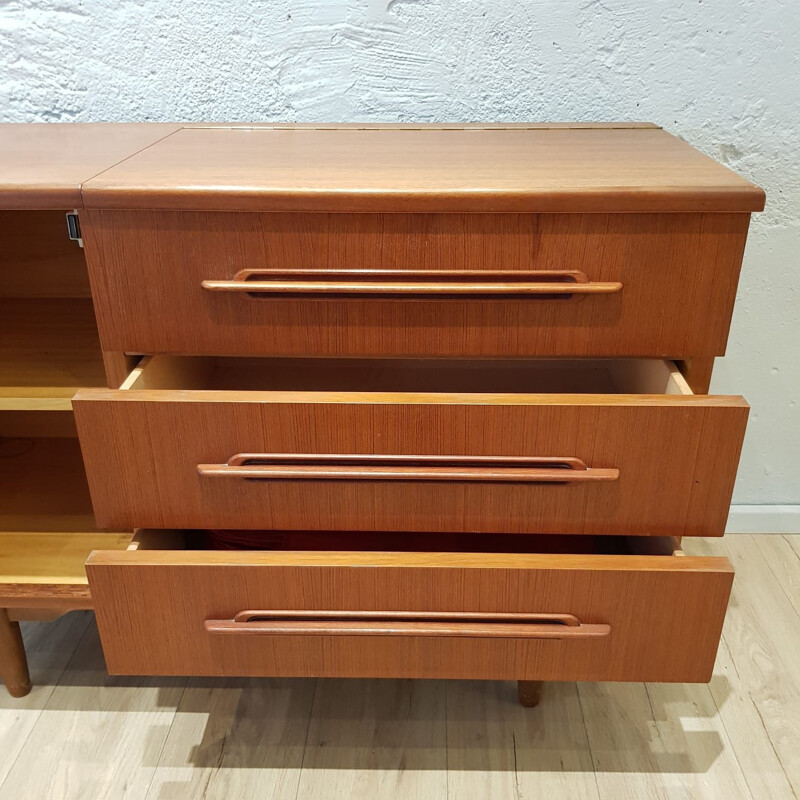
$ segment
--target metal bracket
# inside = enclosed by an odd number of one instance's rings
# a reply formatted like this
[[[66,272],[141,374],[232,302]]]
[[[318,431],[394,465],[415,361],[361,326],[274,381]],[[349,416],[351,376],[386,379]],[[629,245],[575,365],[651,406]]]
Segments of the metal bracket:
[[[79,247],[83,248],[83,243],[77,209],[76,211],[66,213],[66,220],[69,239],[78,243]]]

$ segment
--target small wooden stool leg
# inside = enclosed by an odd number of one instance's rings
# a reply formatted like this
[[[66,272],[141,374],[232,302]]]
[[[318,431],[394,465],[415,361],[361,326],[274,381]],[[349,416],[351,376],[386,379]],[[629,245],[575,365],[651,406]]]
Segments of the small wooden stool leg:
[[[31,684],[25,650],[19,623],[10,621],[7,610],[0,608],[0,676],[10,695],[14,697],[23,697],[31,691]]]
[[[537,706],[540,701],[543,685],[543,681],[526,681],[520,680],[518,683],[518,698],[521,705],[525,707],[530,708]]]

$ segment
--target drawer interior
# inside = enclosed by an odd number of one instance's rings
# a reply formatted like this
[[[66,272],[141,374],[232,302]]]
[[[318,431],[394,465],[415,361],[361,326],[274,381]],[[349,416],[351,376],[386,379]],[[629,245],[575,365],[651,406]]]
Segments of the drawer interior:
[[[448,553],[610,555],[683,556],[679,540],[670,536],[600,536],[582,535],[470,534],[340,531],[229,531],[141,529],[136,531],[127,549],[131,551],[159,550],[176,551],[200,551],[229,550],[276,552],[345,552],[421,553],[425,552]]]
[[[368,392],[546,394],[630,394],[691,395],[692,391],[673,362],[659,359],[522,359],[489,361],[464,359],[313,359],[222,357],[183,357],[158,355],[144,358],[120,388],[124,390],[151,390],[170,389],[226,391]]]

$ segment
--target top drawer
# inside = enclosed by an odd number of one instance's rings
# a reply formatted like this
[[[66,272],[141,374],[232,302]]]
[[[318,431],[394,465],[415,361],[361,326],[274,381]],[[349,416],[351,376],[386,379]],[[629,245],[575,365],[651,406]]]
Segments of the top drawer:
[[[191,210],[87,210],[80,215],[103,349],[145,353],[240,355],[407,356],[716,356],[724,353],[749,220],[749,213],[280,213]]]

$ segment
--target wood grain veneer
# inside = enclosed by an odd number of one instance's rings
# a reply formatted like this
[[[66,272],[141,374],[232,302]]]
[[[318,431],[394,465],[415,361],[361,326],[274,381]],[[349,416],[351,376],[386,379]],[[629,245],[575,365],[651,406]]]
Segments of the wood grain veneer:
[[[594,556],[409,553],[254,553],[147,550],[93,553],[86,564],[109,671],[123,674],[270,675],[372,677],[593,680],[709,680],[733,574],[727,559],[657,556]],[[610,625],[610,635],[587,638],[501,638],[477,635],[415,636],[406,628],[405,635],[355,636],[343,629],[338,635],[270,635],[265,633],[216,635],[203,628],[207,620],[232,620],[241,612],[252,609],[309,611],[372,612],[435,614],[568,614],[585,624]]]
[[[142,386],[170,385],[173,389],[133,388],[119,391],[83,390],[74,398],[75,413],[95,509],[99,523],[109,527],[170,527],[308,530],[362,530],[515,533],[722,535],[748,411],[741,398],[646,394],[514,394],[341,391],[177,391],[165,363],[154,358],[164,382],[147,383],[148,365],[141,370]],[[567,483],[426,482],[371,480],[273,480],[265,481],[203,475],[204,465],[226,465],[233,456],[248,454],[480,457],[578,459],[591,469],[620,471],[615,480]]]
[[[81,186],[88,179],[180,128],[173,124],[114,124],[110,123],[20,124],[0,124],[0,209],[55,209],[67,211],[82,205]]]
[[[163,211],[87,211],[81,217],[103,349],[144,353],[387,356],[711,356],[724,354],[748,224],[749,214],[294,214],[181,212]],[[442,299],[353,298],[261,297],[204,290],[203,281],[228,281],[245,270],[352,270],[581,271],[591,283],[622,285],[621,291],[584,296],[580,301],[513,297]]]
[[[660,129],[510,129],[401,129],[271,128],[239,129],[182,129],[83,184],[85,207],[134,209],[173,208],[249,211],[426,212],[433,211],[536,212],[755,211],[763,209],[764,191]]]
[[[725,559],[687,558],[657,535],[722,534],[748,409],[741,398],[692,396],[707,392],[714,358],[724,353],[750,212],[763,209],[764,192],[653,125],[311,126],[96,125],[0,126],[0,209],[0,288],[1,430],[13,452],[3,460],[0,548],[0,672],[15,694],[29,689],[17,619],[91,606],[82,555],[96,545],[88,570],[111,670],[144,674],[381,676],[521,679],[520,698],[532,704],[540,680],[708,680],[733,573]],[[176,531],[139,536],[129,552],[114,552],[128,537],[94,533],[66,399],[72,386],[100,386],[106,380],[121,391],[86,389],[76,400],[77,421],[101,524],[237,528],[228,539],[269,528],[316,547],[367,537],[378,552],[218,552],[157,550],[185,540]],[[521,544],[508,553],[389,553],[389,541],[443,546],[450,542],[513,539]],[[79,207],[103,349],[97,339],[81,252],[61,236],[63,211]],[[576,365],[564,356],[676,357],[684,374],[658,361]],[[139,353],[191,354],[221,358],[148,358],[131,371]],[[609,534],[639,536],[625,555]],[[558,357],[547,367],[498,358]],[[440,359],[466,356],[494,359],[454,366]],[[583,541],[569,548],[542,533]],[[308,359],[303,363],[263,358],[289,355]],[[602,547],[576,534],[602,534]],[[550,553],[525,552],[534,539]]]
[[[71,398],[80,386],[107,386],[91,298],[0,298],[0,410],[35,411],[70,411]]]

